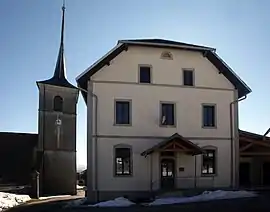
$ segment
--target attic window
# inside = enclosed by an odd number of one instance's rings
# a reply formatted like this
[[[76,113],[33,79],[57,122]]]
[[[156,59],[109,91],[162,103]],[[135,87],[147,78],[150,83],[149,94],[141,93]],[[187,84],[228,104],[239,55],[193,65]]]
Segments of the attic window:
[[[170,52],[166,51],[167,52],[162,52],[161,57],[161,59],[164,59],[173,60],[173,56]]]

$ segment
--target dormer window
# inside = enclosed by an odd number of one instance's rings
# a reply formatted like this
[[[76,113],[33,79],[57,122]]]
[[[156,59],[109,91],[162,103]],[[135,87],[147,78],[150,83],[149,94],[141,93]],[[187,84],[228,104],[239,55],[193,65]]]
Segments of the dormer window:
[[[61,112],[63,111],[63,98],[59,96],[55,96],[54,99],[54,103],[53,107],[54,111]]]
[[[162,52],[161,57],[161,59],[164,59],[173,60],[173,54],[172,56],[171,52],[165,51],[166,52]]]

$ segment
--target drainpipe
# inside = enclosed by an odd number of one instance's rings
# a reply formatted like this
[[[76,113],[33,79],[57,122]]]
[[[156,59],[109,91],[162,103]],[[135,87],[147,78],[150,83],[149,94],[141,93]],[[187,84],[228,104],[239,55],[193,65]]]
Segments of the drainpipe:
[[[94,114],[95,112],[94,118],[95,116],[94,123],[95,127],[93,128],[95,129],[94,133],[95,137],[94,144],[94,154],[95,162],[94,167],[95,165],[94,176],[94,182],[95,182],[93,190],[96,192],[96,197],[97,201],[99,200],[98,183],[98,177],[97,160],[97,149],[98,151],[97,144],[97,137],[98,131],[97,124],[98,104],[98,99],[97,95],[95,95],[91,90],[91,96],[95,98],[95,109]],[[82,91],[88,94],[88,91],[78,86],[77,85],[77,89]],[[91,134],[91,139],[93,139],[93,134]],[[87,165],[87,169],[92,167],[88,166]],[[91,123],[92,121],[92,116],[91,118]],[[94,125],[90,126],[93,127],[93,126]],[[92,108],[92,105],[91,106]]]
[[[45,115],[46,111],[46,101],[45,94],[46,96],[45,87],[43,84],[43,107],[42,111],[43,109],[42,115],[43,113],[43,124],[42,129],[43,127],[42,140],[42,162],[41,166],[42,165],[41,169],[42,175],[41,183],[42,183],[40,194],[43,195],[44,195],[44,181],[45,175],[44,170],[45,170],[44,166],[46,165],[44,165],[45,157],[44,147],[45,135],[45,121],[46,113]]]
[[[230,175],[231,179],[231,185],[233,188],[233,175],[235,171],[234,170],[234,165],[236,165],[233,160],[234,158],[233,154],[234,152],[234,142],[233,127],[235,127],[233,123],[233,121],[235,117],[233,117],[233,105],[238,104],[238,102],[239,102],[246,99],[247,98],[246,94],[244,97],[233,101],[233,102],[230,103],[230,132],[231,148],[230,146],[231,150],[231,177]]]

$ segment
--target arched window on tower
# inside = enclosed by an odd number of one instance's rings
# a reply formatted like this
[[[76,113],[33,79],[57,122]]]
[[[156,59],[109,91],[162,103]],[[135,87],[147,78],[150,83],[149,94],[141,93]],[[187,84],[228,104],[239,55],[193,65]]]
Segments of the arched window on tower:
[[[62,112],[63,110],[63,98],[59,96],[55,96],[54,99],[54,103],[53,107],[54,111]]]

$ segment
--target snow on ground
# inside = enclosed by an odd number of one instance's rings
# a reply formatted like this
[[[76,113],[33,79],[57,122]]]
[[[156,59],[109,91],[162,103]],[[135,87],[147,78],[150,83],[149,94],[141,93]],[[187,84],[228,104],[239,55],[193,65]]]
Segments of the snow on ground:
[[[44,200],[56,198],[63,198],[72,196],[70,195],[57,195],[55,196],[51,196],[39,197],[39,200]]]
[[[94,205],[92,206],[94,207],[126,207],[131,206],[136,204],[127,199],[123,197],[118,197],[120,198],[117,198],[113,200],[106,201],[98,203]]]
[[[185,203],[198,202],[214,200],[223,199],[233,199],[235,198],[254,197],[258,195],[254,193],[246,191],[228,191],[218,190],[216,191],[205,191],[201,194],[196,196],[188,197],[176,197],[158,198],[154,201],[150,203],[143,205],[146,206],[163,205],[168,204],[178,204]],[[93,205],[86,205],[85,203],[87,202],[87,198],[78,199],[68,203],[65,207],[75,207],[79,206],[88,207],[127,207],[135,205],[136,204],[127,199],[123,197],[118,197],[117,199],[97,203]]]
[[[78,199],[68,203],[66,206],[67,207],[73,207],[82,206],[83,204],[83,207],[126,207],[131,206],[136,204],[123,197],[119,197],[113,200],[106,201],[97,203],[93,205],[84,205],[87,201],[87,198]]]
[[[232,199],[236,198],[253,197],[257,196],[256,194],[252,192],[242,191],[226,191],[219,190],[215,191],[206,191],[199,195],[190,197],[173,197],[163,198],[159,198],[152,202],[147,205],[153,206],[155,205],[174,204],[189,203],[194,202],[198,202],[214,200],[223,199]]]
[[[77,190],[81,190],[85,188],[85,186],[83,186],[77,185]]]
[[[4,210],[18,205],[27,201],[28,201],[32,199],[27,195],[20,195],[8,193],[0,192],[0,212]]]
[[[75,207],[83,205],[87,202],[87,198],[79,198],[81,199],[76,199],[69,202],[65,205],[66,208],[73,207]]]

